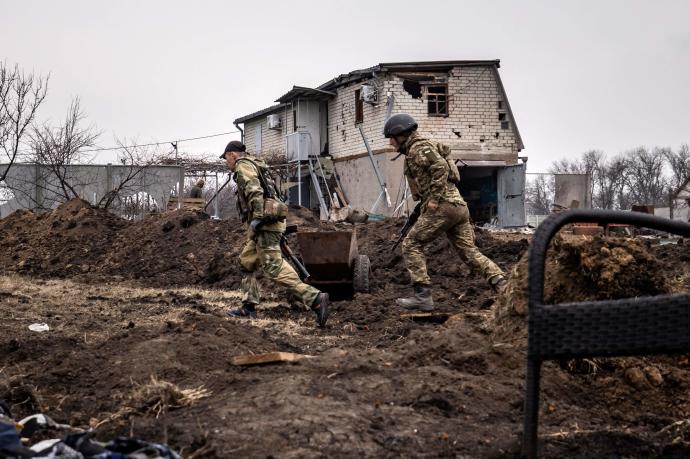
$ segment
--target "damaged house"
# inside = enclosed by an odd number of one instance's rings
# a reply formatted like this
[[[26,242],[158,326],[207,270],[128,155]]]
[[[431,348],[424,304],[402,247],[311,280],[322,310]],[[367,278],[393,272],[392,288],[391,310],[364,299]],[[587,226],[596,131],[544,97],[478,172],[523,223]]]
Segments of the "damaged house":
[[[344,204],[373,214],[402,215],[413,205],[403,173],[403,158],[391,161],[397,154],[382,134],[384,122],[393,113],[407,112],[417,119],[421,134],[449,146],[461,172],[460,191],[467,202],[475,223],[492,222],[504,227],[525,225],[524,188],[525,161],[517,155],[524,147],[500,77],[498,60],[454,61],[386,63],[341,75],[315,88],[295,86],[269,107],[236,119],[234,124],[243,131],[243,139],[249,152],[261,156],[270,156],[286,170],[289,202],[321,210],[322,217],[327,217],[332,210]]]

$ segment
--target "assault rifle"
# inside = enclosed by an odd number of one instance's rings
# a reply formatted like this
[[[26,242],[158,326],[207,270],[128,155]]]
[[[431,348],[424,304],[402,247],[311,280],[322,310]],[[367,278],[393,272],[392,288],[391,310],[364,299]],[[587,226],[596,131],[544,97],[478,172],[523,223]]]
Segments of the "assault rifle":
[[[403,240],[405,238],[412,227],[418,219],[421,213],[421,201],[415,207],[412,212],[409,216],[405,224],[400,231],[400,235],[392,247],[391,252],[394,252],[397,247]]]
[[[296,270],[299,276],[302,281],[306,281],[310,276],[309,272],[308,272],[303,264],[294,254],[288,245],[288,241],[286,236],[297,232],[297,225],[289,225],[286,229],[285,233],[281,235],[280,244],[280,248],[283,255],[286,258],[290,261]]]
[[[227,181],[221,186],[209,200],[205,205],[203,209],[205,211],[210,204],[228,184],[231,180],[232,178],[232,174],[230,174]]]

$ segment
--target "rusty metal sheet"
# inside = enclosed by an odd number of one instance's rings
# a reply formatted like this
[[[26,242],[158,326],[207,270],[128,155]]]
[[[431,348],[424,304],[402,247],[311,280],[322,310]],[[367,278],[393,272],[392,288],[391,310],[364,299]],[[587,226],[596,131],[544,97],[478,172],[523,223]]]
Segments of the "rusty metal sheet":
[[[300,254],[305,266],[315,281],[342,280],[351,280],[351,268],[353,260],[358,255],[356,234],[350,231],[336,231],[334,232],[301,232],[296,234]]]

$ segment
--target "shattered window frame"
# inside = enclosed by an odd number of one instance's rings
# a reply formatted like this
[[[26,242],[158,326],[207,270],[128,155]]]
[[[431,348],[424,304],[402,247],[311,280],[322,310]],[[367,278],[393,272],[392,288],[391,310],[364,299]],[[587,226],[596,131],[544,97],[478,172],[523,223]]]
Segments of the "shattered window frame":
[[[447,117],[449,112],[448,107],[448,85],[447,84],[431,84],[426,86],[427,100],[427,108],[428,116],[441,117]]]

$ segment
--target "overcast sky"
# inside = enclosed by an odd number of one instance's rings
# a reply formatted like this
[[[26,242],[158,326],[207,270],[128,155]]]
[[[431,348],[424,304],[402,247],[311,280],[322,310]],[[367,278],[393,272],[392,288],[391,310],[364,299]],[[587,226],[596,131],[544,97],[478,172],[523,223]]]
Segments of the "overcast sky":
[[[574,157],[589,149],[600,149],[611,155],[642,145],[676,147],[690,140],[690,122],[687,112],[690,105],[690,1],[499,1],[398,2],[255,1],[32,1],[0,0],[0,59],[30,71],[51,75],[48,98],[40,113],[41,120],[62,120],[72,97],[78,96],[90,122],[103,132],[99,146],[113,146],[115,136],[145,143],[201,136],[235,130],[233,119],[267,106],[294,85],[315,86],[342,73],[384,62],[431,60],[501,59],[500,73],[525,145],[529,172],[544,171],[555,158]],[[182,151],[218,153],[232,136],[179,144]],[[104,151],[94,161],[102,164],[112,159]]]

